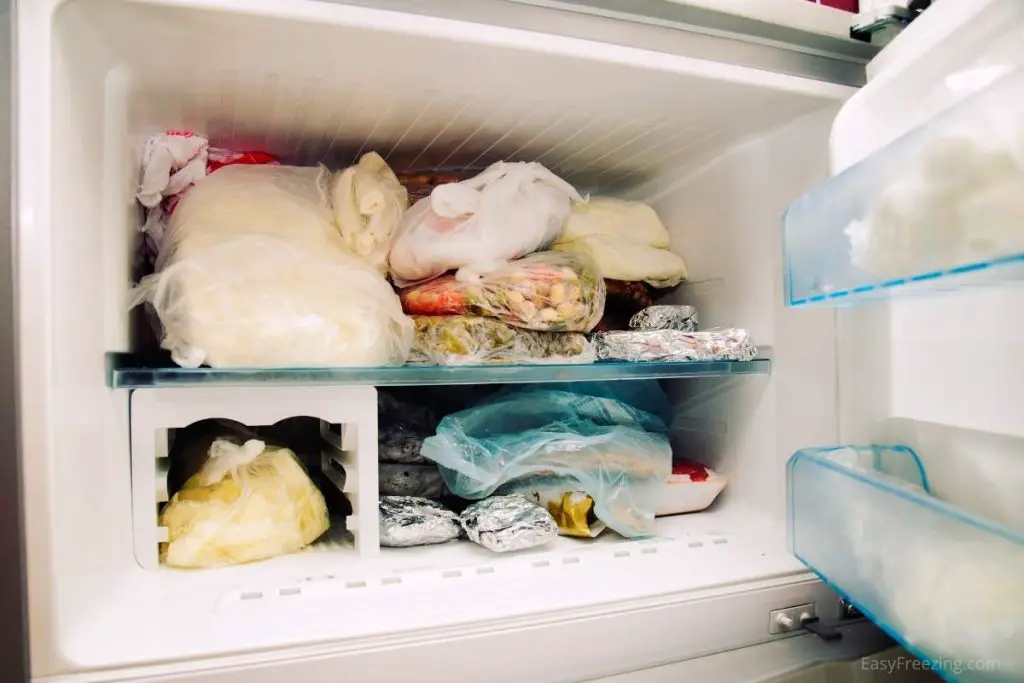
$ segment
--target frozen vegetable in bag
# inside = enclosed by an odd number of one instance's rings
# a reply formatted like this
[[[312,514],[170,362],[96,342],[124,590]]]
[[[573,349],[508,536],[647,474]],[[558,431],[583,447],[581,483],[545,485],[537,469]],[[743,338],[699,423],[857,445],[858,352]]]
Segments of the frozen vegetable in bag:
[[[313,484],[293,452],[289,449],[268,447],[261,441],[252,439],[241,445],[222,440],[214,441],[209,450],[209,458],[198,473],[191,477],[171,499],[160,516],[160,524],[168,529],[168,542],[161,545],[161,560],[168,565],[186,568],[201,568],[240,564],[298,551],[313,542],[329,528],[327,508],[323,496]]]
[[[572,186],[536,162],[496,162],[475,177],[461,182],[441,185],[433,190],[428,198],[418,201],[404,216],[389,257],[390,270],[396,284],[404,286],[427,280],[451,270],[466,268],[476,273],[487,272],[504,261],[521,257],[548,246],[556,239],[570,213],[572,200],[584,201]]]
[[[403,290],[400,295],[404,311],[411,315],[471,315],[495,317],[511,325],[533,330],[587,332],[593,329],[603,314],[605,302],[605,285],[594,263],[584,255],[553,252],[540,252],[512,262],[481,276],[444,276],[423,284]]]
[[[276,166],[235,166],[225,167],[196,184],[176,208],[162,246],[156,273],[143,279],[133,293],[133,303],[150,302],[164,327],[162,345],[179,365],[270,367],[373,365],[404,363],[412,341],[412,325],[385,277],[350,253],[337,229],[327,195],[328,174],[325,169]]]
[[[499,320],[461,315],[457,316],[413,316],[416,332],[409,362],[442,365],[522,363],[593,363],[597,356],[585,335],[578,333],[540,332],[512,327]]]
[[[671,451],[663,419],[612,398],[576,394],[570,391],[536,389],[503,392],[475,406],[442,419],[436,435],[423,442],[422,455],[438,463],[449,490],[461,497],[473,499],[485,498],[506,482],[532,474],[551,474],[576,480],[578,489],[593,497],[596,516],[614,530],[626,536],[640,536],[652,532],[654,513],[671,471]]]

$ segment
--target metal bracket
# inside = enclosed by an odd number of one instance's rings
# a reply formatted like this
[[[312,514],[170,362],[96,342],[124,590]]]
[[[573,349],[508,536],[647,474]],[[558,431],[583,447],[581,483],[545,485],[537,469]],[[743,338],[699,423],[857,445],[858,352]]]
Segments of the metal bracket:
[[[850,37],[877,46],[881,47],[889,43],[901,32],[923,11],[930,5],[930,0],[913,0],[905,6],[894,4],[876,7],[856,15],[855,20],[850,30]]]

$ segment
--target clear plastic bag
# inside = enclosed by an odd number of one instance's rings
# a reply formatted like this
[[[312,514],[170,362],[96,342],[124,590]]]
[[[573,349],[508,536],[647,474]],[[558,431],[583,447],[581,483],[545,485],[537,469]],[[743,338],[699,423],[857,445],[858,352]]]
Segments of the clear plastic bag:
[[[533,330],[567,332],[588,332],[594,328],[603,314],[605,302],[605,284],[592,260],[583,255],[557,252],[540,252],[509,263],[483,276],[464,277],[446,276],[403,290],[400,295],[404,311],[411,315],[471,315],[496,317],[511,325]]]
[[[596,357],[593,347],[583,334],[575,333],[541,332],[516,328],[494,319],[468,316],[413,316],[416,334],[409,360],[413,363],[449,365],[505,363],[593,363]]]
[[[442,419],[435,436],[425,440],[421,454],[441,465],[441,473],[453,494],[473,500],[489,496],[503,483],[532,474],[546,473],[571,478],[579,484],[575,488],[593,497],[596,516],[624,536],[640,536],[652,533],[655,510],[671,473],[671,451],[663,419],[615,399],[551,389],[530,389],[523,391],[508,390],[468,409]]]
[[[575,205],[553,249],[585,254],[593,258],[605,278],[626,281],[644,281],[655,287],[661,288],[674,286],[687,278],[687,270],[682,258],[670,250],[670,237],[668,231],[655,212],[645,204],[608,197],[592,197],[588,203]]]
[[[387,258],[403,214],[408,204],[407,192],[384,159],[375,152],[369,152],[361,157],[357,164],[336,174],[331,181],[331,198],[337,226],[349,250],[364,261],[383,273],[387,274]]]
[[[401,311],[400,303],[384,276],[349,253],[334,224],[326,189],[328,175],[324,169],[275,166],[228,166],[207,177],[187,194],[175,211],[161,250],[157,272],[143,279],[133,293],[133,305],[147,301],[153,306],[163,326],[162,346],[171,352],[173,360],[184,367],[211,366],[277,367],[399,364],[405,361],[413,338],[412,322]]]
[[[328,512],[323,496],[314,485],[293,452],[289,449],[268,447],[261,441],[250,440],[241,445],[217,439],[210,447],[208,460],[171,499],[160,515],[160,524],[168,529],[168,542],[161,545],[161,560],[168,565],[186,568],[203,568],[239,564],[296,552],[313,542],[329,528]]]
[[[571,200],[583,201],[573,187],[538,163],[497,162],[475,177],[461,182],[442,185],[434,189],[428,198],[418,201],[405,215],[389,257],[390,270],[397,285],[403,286],[427,280],[451,270],[466,268],[476,272],[486,272],[505,261],[521,257],[550,245],[559,234],[571,210]]]

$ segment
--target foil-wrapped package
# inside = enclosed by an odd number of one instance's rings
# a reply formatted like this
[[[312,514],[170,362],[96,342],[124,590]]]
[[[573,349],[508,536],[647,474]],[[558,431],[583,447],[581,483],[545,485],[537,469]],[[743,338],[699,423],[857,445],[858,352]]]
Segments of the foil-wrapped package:
[[[693,332],[697,330],[698,323],[697,310],[694,306],[678,305],[652,305],[634,314],[629,323],[630,328],[640,330],[675,330],[685,332]]]
[[[531,548],[547,543],[559,534],[559,528],[549,512],[520,494],[487,498],[471,505],[462,512],[461,521],[469,539],[495,552],[501,553]]]
[[[386,496],[410,496],[436,499],[442,497],[445,491],[445,487],[440,473],[436,464],[413,464],[379,463],[379,494]]]
[[[388,547],[405,547],[443,543],[457,538],[462,534],[458,516],[435,501],[424,498],[405,496],[382,496],[379,501],[379,513],[380,545]]]
[[[599,360],[618,360],[634,362],[649,361],[700,361],[723,360],[748,361],[756,358],[757,348],[750,340],[747,330],[734,328],[694,332],[683,332],[675,330],[647,330],[602,332],[593,334],[592,338]]]

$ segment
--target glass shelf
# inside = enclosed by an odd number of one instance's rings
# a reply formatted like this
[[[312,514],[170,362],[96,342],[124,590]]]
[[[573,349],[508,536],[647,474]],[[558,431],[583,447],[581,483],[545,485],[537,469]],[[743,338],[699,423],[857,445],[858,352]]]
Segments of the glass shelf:
[[[790,205],[783,219],[787,305],[853,305],[867,300],[982,284],[989,285],[1024,280],[1024,100],[1024,69],[1005,76],[857,164],[820,185]]]
[[[205,384],[229,385],[280,384],[336,384],[385,386],[529,383],[577,381],[713,377],[740,375],[769,375],[772,363],[766,357],[749,361],[705,361],[633,363],[623,362],[599,362],[590,364],[533,365],[438,366],[416,365],[369,367],[319,368],[184,368],[141,359],[128,354],[112,353],[108,355],[108,383],[113,388],[136,388],[166,386],[193,386]]]
[[[929,661],[944,678],[970,683],[1024,682],[1024,644],[1020,628],[1024,621],[1024,531],[993,522],[931,496],[926,473],[915,452],[904,446],[806,448],[793,455],[787,467],[790,546],[793,553],[829,585],[920,658]]]

